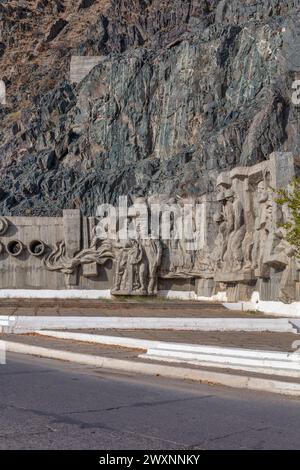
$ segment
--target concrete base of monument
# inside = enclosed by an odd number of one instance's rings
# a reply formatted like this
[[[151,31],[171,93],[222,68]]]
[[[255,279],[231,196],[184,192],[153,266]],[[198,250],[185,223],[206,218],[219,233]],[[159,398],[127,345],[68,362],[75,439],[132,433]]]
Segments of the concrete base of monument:
[[[300,318],[300,301],[288,304],[278,301],[265,301],[261,300],[258,292],[253,293],[250,301],[228,302],[226,291],[222,291],[210,297],[200,296],[191,291],[183,292],[185,291],[160,291],[159,295],[168,299],[187,300],[210,302],[220,302],[225,307],[230,310],[241,311],[257,312],[268,315],[292,318]]]
[[[206,297],[197,295],[194,291],[186,291],[164,290],[158,292],[158,296],[164,298],[172,300],[189,300],[198,301],[221,302],[227,302],[227,296],[225,291],[223,292],[218,292],[217,294],[210,297]]]
[[[0,299],[88,299],[100,299],[110,299],[112,298],[110,290],[90,290],[64,289],[60,290],[40,289],[0,289]]]
[[[277,301],[266,301],[260,300],[259,292],[254,292],[249,302],[244,302],[230,303],[224,302],[222,305],[231,310],[247,311],[251,311],[258,312],[274,316],[293,318],[300,318],[300,302],[293,302],[289,304]]]
[[[110,299],[114,298],[110,290],[95,290],[73,289],[52,290],[48,289],[0,289],[0,299],[91,299],[93,300]],[[227,302],[226,292],[220,292],[216,295],[209,298],[197,296],[194,291],[160,290],[157,295],[159,297],[174,300],[191,300],[198,301],[206,300],[218,302]],[[126,292],[122,293],[119,292],[117,297],[121,295],[129,295]]]
[[[217,294],[210,297],[199,296],[191,291],[183,292],[185,291],[160,291],[159,295],[168,299],[181,300],[188,300],[210,302],[220,302],[225,307],[230,310],[257,312],[268,315],[292,318],[300,318],[300,301],[289,304],[277,301],[266,301],[260,300],[259,293],[254,291],[250,301],[228,302],[227,295],[225,291],[218,292]]]
[[[296,318],[300,318],[300,302],[295,302],[288,304],[277,301],[268,301],[260,300],[259,293],[254,291],[250,301],[228,302],[227,296],[225,291],[221,291],[210,297],[199,296],[193,291],[189,291],[162,290],[158,292],[158,297],[170,300],[193,301],[219,303],[229,310],[236,311],[243,311],[258,312],[263,314],[281,317]],[[111,294],[110,290],[88,290],[68,289],[56,290],[14,289],[0,289],[0,299],[71,299],[94,300],[110,300],[114,298]]]

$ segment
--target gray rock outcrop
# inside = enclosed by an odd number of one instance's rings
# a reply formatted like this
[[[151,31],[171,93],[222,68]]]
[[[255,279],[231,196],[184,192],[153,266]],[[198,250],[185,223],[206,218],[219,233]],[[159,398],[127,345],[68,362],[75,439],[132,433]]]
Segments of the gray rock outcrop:
[[[187,196],[200,196],[213,190],[218,174],[238,166],[248,166],[266,160],[273,151],[300,153],[298,108],[291,101],[293,80],[297,77],[298,65],[294,58],[297,45],[300,0],[220,0],[117,0],[89,2],[60,0],[53,2],[42,0],[36,2],[4,1],[0,3],[1,41],[0,73],[7,86],[7,104],[0,107],[2,124],[0,130],[0,215],[61,215],[63,209],[80,208],[85,215],[95,215],[97,204],[116,201],[118,195],[145,196],[160,194]],[[103,59],[79,85],[70,83],[69,68],[72,55],[100,55]]]

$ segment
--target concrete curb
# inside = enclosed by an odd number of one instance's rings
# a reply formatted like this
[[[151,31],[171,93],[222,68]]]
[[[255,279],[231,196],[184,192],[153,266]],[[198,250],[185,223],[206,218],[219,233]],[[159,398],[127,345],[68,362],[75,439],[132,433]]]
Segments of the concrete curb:
[[[288,319],[271,319],[225,318],[178,318],[142,317],[62,317],[14,316],[11,320],[7,333],[20,333],[46,329],[86,329],[90,328],[101,329],[155,329],[197,331],[253,331],[284,332],[297,333],[297,328],[294,327]]]
[[[95,344],[108,345],[138,349],[143,349],[148,351],[140,357],[147,360],[149,359],[166,362],[171,362],[197,365],[202,367],[227,368],[268,375],[276,375],[300,378],[300,355],[298,354],[278,351],[254,350],[230,347],[222,347],[160,341],[154,341],[135,338],[89,334],[72,332],[46,331],[35,332],[41,336],[46,336],[66,340],[70,340]]]
[[[292,378],[296,379],[300,379],[300,365],[288,362],[289,361],[265,361],[260,359],[255,360],[240,358],[235,358],[228,356],[223,356],[219,357],[196,353],[191,353],[184,351],[170,351],[155,349],[150,349],[144,354],[140,355],[140,358],[148,360],[153,360],[170,363],[181,363],[190,366],[192,365],[202,367],[207,367],[221,369],[229,369],[238,371],[247,372],[272,376],[279,376]]]
[[[280,394],[296,396],[300,396],[300,383],[287,382],[248,376],[227,374],[210,371],[184,368],[158,364],[153,364],[96,356],[75,353],[6,341],[6,351],[11,352],[65,361],[121,372],[132,373],[139,373],[152,376],[162,376],[167,378],[196,381],[196,382],[212,384],[244,389],[269,392]]]
[[[240,357],[253,359],[276,360],[282,361],[288,359],[298,362],[300,358],[300,355],[295,356],[295,353],[290,353],[279,351],[260,350],[229,347],[212,346],[184,343],[153,340],[148,340],[136,338],[117,336],[102,335],[77,332],[43,330],[34,332],[41,336],[46,336],[61,339],[100,344],[105,345],[110,345],[138,349],[145,349],[156,348],[162,350],[168,350],[192,352],[196,352],[214,355],[229,355],[233,357]]]

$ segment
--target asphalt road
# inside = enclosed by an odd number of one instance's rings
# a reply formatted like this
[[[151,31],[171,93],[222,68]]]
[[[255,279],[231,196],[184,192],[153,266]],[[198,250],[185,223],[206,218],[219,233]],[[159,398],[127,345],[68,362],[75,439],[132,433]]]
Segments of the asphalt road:
[[[140,376],[115,375],[83,366],[26,356],[9,355],[7,365],[0,365],[0,449],[131,449],[198,449],[300,449],[300,400],[268,394],[242,391],[213,386],[194,384]]]

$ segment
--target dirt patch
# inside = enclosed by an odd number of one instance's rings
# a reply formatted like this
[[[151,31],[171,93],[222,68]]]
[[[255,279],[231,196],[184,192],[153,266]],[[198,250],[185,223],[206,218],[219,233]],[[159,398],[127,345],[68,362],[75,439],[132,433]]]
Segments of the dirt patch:
[[[136,317],[163,317],[220,318],[271,318],[273,317],[253,312],[231,311],[225,308],[222,304],[214,303],[188,301],[173,301],[157,299],[155,300],[149,300],[145,298],[138,301],[133,300],[111,301],[107,300],[53,299],[0,299],[0,315],[39,316],[108,316],[112,317],[117,316]]]

